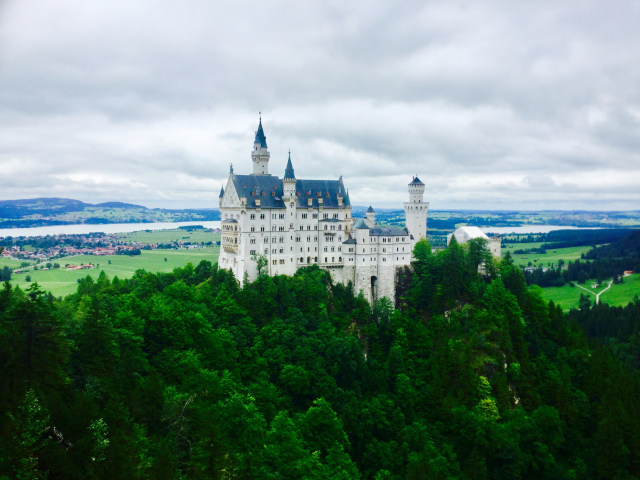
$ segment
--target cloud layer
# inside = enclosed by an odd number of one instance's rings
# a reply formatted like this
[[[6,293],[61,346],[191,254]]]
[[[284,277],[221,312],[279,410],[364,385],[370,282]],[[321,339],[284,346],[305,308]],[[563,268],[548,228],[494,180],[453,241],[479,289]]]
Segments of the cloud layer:
[[[135,2],[23,1],[11,0],[0,4],[0,199],[61,196],[92,202],[116,200],[165,207],[217,207],[217,195],[232,162],[237,173],[251,172],[250,151],[260,109],[271,154],[270,172],[282,176],[290,148],[297,176],[304,178],[344,177],[354,204],[392,207],[406,200],[406,185],[416,173],[425,183],[431,208],[564,209],[640,209],[640,49],[640,4],[636,2],[382,2],[233,2],[140,0]]]

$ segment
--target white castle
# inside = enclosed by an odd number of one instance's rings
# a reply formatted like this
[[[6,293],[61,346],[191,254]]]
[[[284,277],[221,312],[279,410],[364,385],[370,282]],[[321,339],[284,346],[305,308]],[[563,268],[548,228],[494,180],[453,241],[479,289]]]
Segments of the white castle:
[[[362,291],[370,303],[383,295],[394,301],[396,273],[399,267],[410,265],[414,243],[426,235],[428,204],[423,199],[425,185],[416,177],[408,184],[409,201],[404,203],[406,228],[376,225],[374,211],[370,206],[364,219],[354,219],[351,214],[351,204],[341,176],[338,180],[302,180],[295,177],[290,152],[282,180],[268,173],[270,155],[260,118],[252,152],[253,174],[245,175],[234,174],[232,165],[226,187],[221,188],[220,197],[222,235],[219,268],[229,269],[241,283],[247,275],[250,281],[257,277],[258,260],[266,261],[265,267],[270,275],[293,275],[299,268],[315,264],[329,271],[334,281],[342,283],[352,282],[356,293]]]

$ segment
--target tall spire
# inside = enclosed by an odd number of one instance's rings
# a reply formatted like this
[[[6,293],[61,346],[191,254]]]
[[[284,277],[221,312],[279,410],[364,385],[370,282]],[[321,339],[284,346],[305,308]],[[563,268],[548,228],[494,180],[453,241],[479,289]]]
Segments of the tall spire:
[[[294,179],[295,177],[294,170],[292,166],[291,155],[290,149],[289,151],[289,155],[288,160],[285,171],[284,178],[287,179]]]
[[[259,146],[263,148],[267,148],[266,137],[264,133],[263,128],[261,122],[261,116],[260,116],[258,129],[256,133],[254,144],[258,144]]]

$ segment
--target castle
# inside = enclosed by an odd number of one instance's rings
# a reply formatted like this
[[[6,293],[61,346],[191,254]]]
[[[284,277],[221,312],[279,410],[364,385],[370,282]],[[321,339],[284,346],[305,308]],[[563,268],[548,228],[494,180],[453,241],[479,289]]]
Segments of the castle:
[[[338,180],[305,180],[296,178],[290,152],[282,179],[269,173],[269,154],[266,139],[260,119],[252,151],[253,173],[246,175],[235,174],[231,165],[229,177],[219,196],[222,228],[221,251],[219,259],[220,268],[229,269],[241,283],[246,275],[251,281],[257,277],[259,261],[270,275],[293,275],[299,268],[315,264],[329,271],[334,281],[343,283],[352,282],[356,293],[362,291],[370,303],[383,295],[394,301],[396,270],[410,264],[414,243],[426,235],[428,204],[423,201],[425,185],[415,176],[408,185],[409,201],[404,203],[406,228],[377,225],[373,208],[369,207],[365,218],[353,219],[350,200],[341,176]]]

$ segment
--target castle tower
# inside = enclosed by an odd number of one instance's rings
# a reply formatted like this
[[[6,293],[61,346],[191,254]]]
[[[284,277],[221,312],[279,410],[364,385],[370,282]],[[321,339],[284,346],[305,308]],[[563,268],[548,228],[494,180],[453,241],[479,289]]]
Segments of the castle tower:
[[[406,226],[409,232],[413,237],[414,243],[426,236],[427,225],[428,202],[423,202],[423,197],[425,188],[425,184],[416,176],[408,185],[409,197],[409,201],[404,203],[404,207],[406,222]]]
[[[261,122],[261,118],[260,116],[259,126],[255,137],[253,149],[251,154],[253,163],[253,175],[268,175],[268,164],[270,155],[267,146],[266,139]]]
[[[373,228],[375,225],[375,212],[371,205],[369,207],[366,212],[366,218],[365,222],[366,224],[369,228]]]

